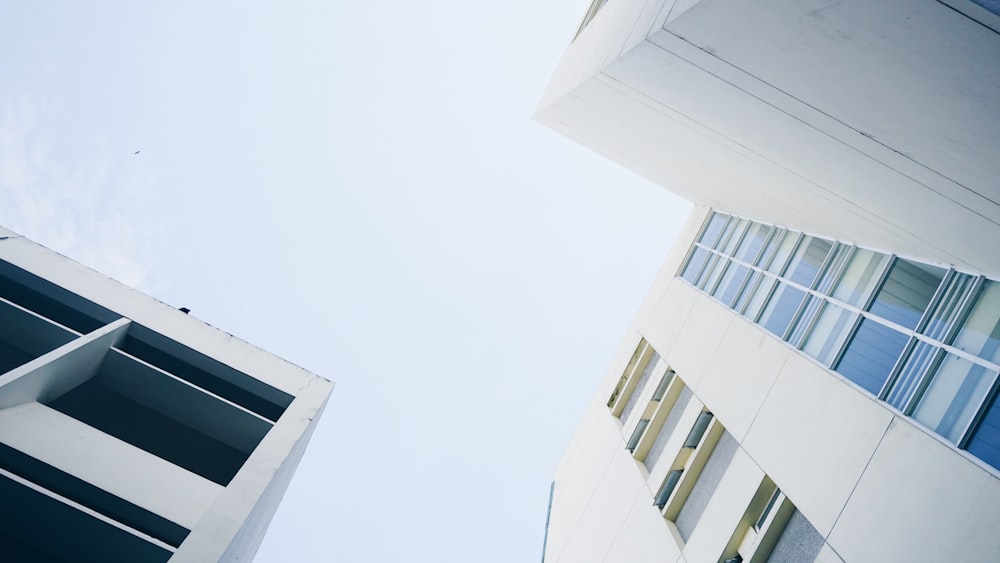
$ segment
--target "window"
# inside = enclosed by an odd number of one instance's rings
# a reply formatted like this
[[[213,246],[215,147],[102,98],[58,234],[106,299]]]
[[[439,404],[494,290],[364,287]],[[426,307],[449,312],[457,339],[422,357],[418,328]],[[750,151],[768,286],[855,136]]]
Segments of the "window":
[[[992,386],[996,373],[984,367],[949,353],[944,358],[916,406],[912,416],[952,442],[958,442]]]
[[[850,306],[857,307],[863,307],[880,279],[885,268],[889,261],[889,256],[884,254],[858,248],[854,252],[843,274],[838,281],[832,294],[833,297]]]
[[[959,331],[954,344],[957,349],[967,352],[994,363],[1000,363],[1000,282],[987,280],[971,312]]]
[[[907,260],[897,259],[892,266],[885,282],[876,294],[874,300],[869,309],[875,315],[910,329],[915,329],[945,274],[944,269],[922,264]]]
[[[654,500],[654,505],[661,509],[665,507],[667,501],[672,494],[677,485],[684,470],[682,469],[673,469],[668,474],[660,488]]]
[[[925,374],[938,355],[938,348],[925,342],[915,341],[912,345],[907,360],[901,368],[892,388],[886,396],[886,402],[904,412],[908,411],[908,405],[918,390],[918,386],[923,379]]]
[[[635,379],[632,389],[619,416],[623,422],[627,422],[632,412],[636,406],[644,389],[648,383],[653,372],[657,367],[659,360],[659,356],[651,347],[647,347],[650,354],[644,358],[644,363],[641,364],[641,371]]]
[[[823,543],[823,538],[769,477],[765,476],[758,488],[725,549],[720,559],[724,561],[814,561]]]
[[[677,391],[677,397],[669,406],[666,400],[661,403],[657,419],[663,418],[660,425],[650,430],[649,435],[653,437],[650,443],[649,448],[642,460],[647,470],[652,471],[663,453],[670,437],[674,433],[687,406],[693,398],[693,394],[678,378],[676,387]]]
[[[634,452],[639,442],[649,423],[649,419],[640,419],[632,435],[627,443],[626,448],[629,452]]]
[[[646,368],[653,350],[643,338],[639,343],[623,374],[616,385],[608,401],[607,405],[612,411],[616,417],[622,418],[622,414],[637,385],[642,372]]]
[[[1000,281],[899,257],[719,213],[712,212],[677,276],[904,414],[1000,469],[1000,407],[995,407],[1000,384]]]
[[[721,479],[738,447],[735,440],[709,412],[702,409],[691,425],[680,448],[658,489],[653,504],[661,510],[666,520],[672,523],[674,529],[683,541],[687,540]]]
[[[785,283],[780,283],[773,294],[758,322],[767,330],[779,338],[783,338],[795,314],[806,295],[803,291]]]
[[[704,410],[699,416],[686,439],[683,447],[688,448],[696,448],[701,441],[713,417],[712,413]]]
[[[830,241],[810,236],[806,236],[802,239],[783,276],[793,282],[802,286],[811,287],[819,272],[832,246]]]
[[[830,302],[825,302],[821,306],[815,322],[808,330],[808,334],[804,340],[802,350],[825,366],[830,366],[854,324],[856,315],[845,309]]]
[[[678,403],[685,404],[678,400],[686,390],[683,384],[672,369],[668,368],[654,390],[626,444],[626,449],[631,452],[637,461],[641,461],[649,467],[660,453],[658,451],[654,453],[653,461],[647,463],[647,458],[662,434],[665,426],[677,409]]]
[[[864,318],[845,350],[842,358],[835,370],[860,386],[871,394],[878,395],[908,340],[904,334],[869,318]]]

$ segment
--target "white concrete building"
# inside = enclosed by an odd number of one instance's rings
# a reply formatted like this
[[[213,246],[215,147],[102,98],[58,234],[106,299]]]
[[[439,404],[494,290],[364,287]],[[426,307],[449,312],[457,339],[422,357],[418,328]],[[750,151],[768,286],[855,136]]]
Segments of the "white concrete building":
[[[334,384],[0,227],[0,500],[0,560],[12,562],[164,562],[251,561],[331,392]]]
[[[544,551],[544,562],[903,561],[987,561],[1000,553],[1000,251],[1000,61],[1000,17],[971,2],[924,0],[901,2],[596,1],[592,6],[542,101],[537,119],[697,203],[555,473]]]

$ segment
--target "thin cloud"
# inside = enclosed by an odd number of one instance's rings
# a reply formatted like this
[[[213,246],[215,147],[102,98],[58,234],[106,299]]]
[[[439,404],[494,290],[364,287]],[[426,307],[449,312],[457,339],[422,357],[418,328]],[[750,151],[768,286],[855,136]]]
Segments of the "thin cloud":
[[[158,253],[157,235],[163,222],[152,212],[156,207],[152,175],[142,163],[128,155],[116,155],[106,139],[98,139],[84,145],[71,162],[54,157],[48,138],[39,124],[38,113],[29,101],[23,99],[0,106],[0,224],[50,248],[66,255],[128,285],[152,292],[164,291],[167,281],[161,276],[153,276]]]

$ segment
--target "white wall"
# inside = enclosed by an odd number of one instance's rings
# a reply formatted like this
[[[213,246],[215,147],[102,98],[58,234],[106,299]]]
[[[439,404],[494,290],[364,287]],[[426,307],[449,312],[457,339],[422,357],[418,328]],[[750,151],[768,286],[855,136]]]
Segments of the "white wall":
[[[734,0],[703,0],[659,27],[655,16],[645,40],[620,49],[641,25],[612,24],[648,4],[638,0],[622,2],[602,20],[603,11],[568,50],[537,115],[538,120],[691,200],[749,217],[1000,276],[1000,253],[979,241],[1000,238],[1000,190],[994,180],[1000,171],[1000,61],[1000,34],[936,0],[882,3],[859,0],[843,2],[738,2]],[[598,53],[582,65],[583,53]]]
[[[637,316],[634,332],[627,337],[602,383],[556,475],[546,562],[632,562],[655,553],[658,561],[714,561],[720,556],[764,475],[771,477],[825,540],[820,561],[987,561],[1000,550],[1000,537],[993,533],[1000,524],[1000,472],[986,467],[907,418],[899,416],[865,392],[674,277],[707,210],[697,207]],[[622,428],[605,404],[641,337],[648,341],[742,445],[686,545],[673,535],[660,513],[649,505],[680,444],[674,439],[646,478],[645,469],[624,450],[629,428]],[[685,435],[693,416],[676,431]]]

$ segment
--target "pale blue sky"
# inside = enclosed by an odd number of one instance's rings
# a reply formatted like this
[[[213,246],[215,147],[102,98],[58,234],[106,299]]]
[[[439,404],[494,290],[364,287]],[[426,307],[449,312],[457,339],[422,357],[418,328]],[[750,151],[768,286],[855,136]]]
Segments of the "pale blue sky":
[[[538,560],[551,474],[688,209],[687,203],[531,121],[535,105],[588,5],[587,0],[522,0],[508,3],[426,2],[9,3],[0,13],[0,223],[298,364],[337,382],[333,397],[257,558],[257,562],[305,561],[507,563]]]

